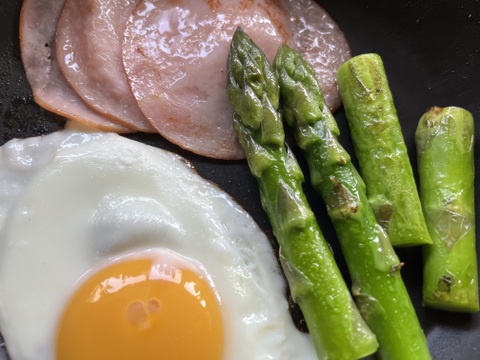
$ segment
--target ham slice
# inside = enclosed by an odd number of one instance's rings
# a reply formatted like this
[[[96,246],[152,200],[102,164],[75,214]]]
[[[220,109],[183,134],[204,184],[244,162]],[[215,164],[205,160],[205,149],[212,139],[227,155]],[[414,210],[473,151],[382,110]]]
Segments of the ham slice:
[[[63,9],[58,23],[56,41],[58,45],[56,51],[57,58],[61,71],[72,87],[82,99],[97,111],[114,121],[144,132],[154,132],[155,130],[145,117],[138,107],[128,84],[123,67],[121,46],[126,22],[138,0],[124,0],[120,1],[102,0],[87,1],[83,0],[67,0]]]
[[[226,92],[226,62],[230,41],[235,29],[240,26],[246,30],[272,61],[281,42],[286,40],[287,36],[283,31],[283,25],[288,19],[277,8],[267,9],[258,1],[243,1],[232,0],[214,1],[200,0],[166,1],[143,0],[138,4],[127,25],[123,50],[123,59],[126,72],[132,89],[140,107],[159,133],[174,143],[188,150],[205,156],[223,159],[239,159],[245,157],[233,130],[232,111]]]
[[[133,132],[130,128],[107,119],[90,109],[77,95],[69,85],[61,73],[55,58],[55,36],[56,26],[65,0],[23,0],[20,21],[20,46],[22,59],[28,80],[31,86],[35,101],[41,106],[50,111],[88,126],[92,126],[105,131],[114,131],[120,133]]]
[[[167,139],[185,149],[209,157],[223,159],[243,159],[244,155],[233,128],[232,111],[226,92],[226,61],[232,35],[239,25],[248,33],[272,61],[279,46],[283,42],[300,51],[315,68],[328,105],[334,111],[340,104],[336,83],[336,72],[339,66],[351,56],[347,41],[337,25],[324,10],[311,0],[118,0],[25,0],[22,9],[20,33],[22,57],[36,101],[47,109],[95,128],[122,133],[135,131],[158,132]]]
[[[333,110],[340,105],[335,79],[338,66],[351,56],[349,47],[341,31],[329,16],[315,2],[308,0],[284,0],[280,1],[262,0],[179,0],[175,1],[153,0],[141,0],[132,14],[126,27],[123,48],[123,62],[131,88],[141,109],[160,134],[174,143],[186,149],[205,156],[223,159],[239,159],[244,157],[233,128],[232,109],[228,101],[226,91],[226,61],[232,35],[238,26],[243,28],[272,61],[280,44],[284,42],[297,49],[312,62],[318,74],[328,104]]]

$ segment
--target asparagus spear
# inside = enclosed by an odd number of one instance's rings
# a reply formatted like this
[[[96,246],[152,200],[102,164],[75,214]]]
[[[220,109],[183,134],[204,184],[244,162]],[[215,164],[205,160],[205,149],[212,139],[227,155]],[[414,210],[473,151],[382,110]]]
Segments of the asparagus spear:
[[[455,107],[440,108],[434,106],[422,116],[417,127],[416,138],[418,165],[420,184],[420,193],[427,224],[434,245],[424,247],[424,270],[423,301],[426,306],[460,312],[477,312],[479,308],[477,262],[475,244],[474,171],[473,153],[474,131],[473,116],[466,110]]]
[[[283,123],[278,109],[279,103],[279,89],[276,75],[262,52],[241,29],[237,29],[233,37],[228,58],[228,79],[227,92],[235,112],[234,123],[241,144],[245,150],[248,163],[252,173],[258,180],[262,204],[270,220],[272,228],[280,246],[280,259],[292,292],[293,299],[298,303],[303,313],[317,352],[319,359],[358,359],[376,351],[378,345],[375,337],[362,319],[336,264],[330,249],[323,236],[313,213],[302,190],[303,174],[293,155],[285,145]]]
[[[284,45],[278,50],[274,65],[279,79],[281,106],[285,121],[294,128],[296,140],[306,157],[310,171],[312,185],[322,196],[335,229],[353,282],[352,289],[358,306],[368,325],[376,335],[379,343],[379,354],[381,359],[430,359],[427,343],[400,273],[401,264],[384,231],[378,224],[367,198],[365,184],[352,163],[349,155],[339,142],[336,135],[331,131],[324,113],[326,105],[313,69],[297,52]]]
[[[388,233],[391,243],[395,246],[406,246],[430,244],[431,242],[425,222],[410,162],[397,115],[381,58],[376,54],[363,54],[355,57],[347,61],[339,68],[337,76],[340,93],[345,109],[350,128],[356,154],[362,175],[367,187],[367,193],[370,204],[379,222]]]

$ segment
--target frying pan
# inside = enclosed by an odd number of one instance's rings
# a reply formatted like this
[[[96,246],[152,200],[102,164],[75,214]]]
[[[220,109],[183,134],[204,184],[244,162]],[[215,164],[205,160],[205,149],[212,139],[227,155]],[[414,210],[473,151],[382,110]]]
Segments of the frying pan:
[[[419,118],[429,107],[454,105],[468,109],[476,119],[480,119],[480,98],[479,94],[480,74],[480,0],[453,1],[441,0],[342,0],[318,0],[320,4],[329,12],[345,32],[354,55],[369,52],[375,52],[382,55],[412,163],[415,170],[414,132]],[[40,108],[34,101],[21,64],[18,37],[18,23],[21,0],[0,1],[0,145],[13,138],[23,138],[47,133],[60,129],[64,123],[62,119]],[[480,314],[472,315],[445,312],[422,307],[421,296],[421,283],[422,275],[420,248],[398,249],[398,255],[405,264],[402,273],[430,347],[433,358],[441,360],[467,360],[480,359]],[[190,160],[202,176],[212,181],[231,195],[251,214],[263,230],[271,237],[270,225],[261,207],[257,186],[244,161],[227,162],[208,159],[183,151],[157,135],[136,134],[128,137],[162,148],[176,152]],[[320,197],[314,193],[307,182],[304,187],[326,237],[330,241],[341,270],[349,280],[333,230]],[[341,108],[335,115],[341,131],[340,141],[352,155],[353,150],[344,112]],[[475,148],[475,169],[480,174],[480,157],[478,144]],[[0,337],[0,360],[8,359],[4,344]],[[475,201],[480,205],[480,184],[477,175]],[[480,126],[476,126],[475,138],[478,143]],[[298,318],[298,310],[292,307],[293,316]],[[480,237],[477,229],[477,248]],[[297,151],[301,165],[305,165]],[[480,210],[475,217],[478,223]],[[297,326],[302,327],[301,318]]]

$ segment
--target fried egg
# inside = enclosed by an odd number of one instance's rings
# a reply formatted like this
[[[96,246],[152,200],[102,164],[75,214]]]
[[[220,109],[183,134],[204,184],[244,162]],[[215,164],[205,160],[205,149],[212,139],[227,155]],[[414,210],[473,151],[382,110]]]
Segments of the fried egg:
[[[309,336],[296,330],[289,313],[284,281],[268,240],[253,220],[229,195],[198,175],[189,163],[177,155],[110,133],[83,133],[72,130],[64,130],[45,136],[7,142],[0,151],[0,327],[12,360],[25,359],[45,360],[60,359],[222,359],[229,360],[282,359],[315,359],[316,355]]]

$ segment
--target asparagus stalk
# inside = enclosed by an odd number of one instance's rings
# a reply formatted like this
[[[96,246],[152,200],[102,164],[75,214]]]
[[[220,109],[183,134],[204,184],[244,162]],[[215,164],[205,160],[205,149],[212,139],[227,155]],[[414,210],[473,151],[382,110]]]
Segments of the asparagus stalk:
[[[434,244],[424,247],[424,270],[423,301],[426,306],[452,311],[467,312],[477,312],[479,308],[477,262],[475,244],[474,165],[473,155],[474,129],[473,116],[466,110],[455,107],[439,108],[434,106],[422,116],[417,127],[416,138],[419,177],[420,181],[420,193],[427,225]]]
[[[294,301],[298,303],[303,313],[319,359],[358,359],[376,351],[378,345],[375,337],[365,323],[357,309],[332,255],[331,251],[323,236],[313,213],[302,190],[303,174],[293,155],[285,145],[283,123],[278,109],[279,103],[279,89],[276,76],[263,53],[241,29],[237,29],[233,37],[228,58],[228,80],[227,91],[234,110],[234,123],[241,144],[245,150],[251,172],[258,180],[262,204],[270,220],[273,231],[280,246],[280,259],[289,284]]]
[[[350,156],[338,141],[337,136],[331,131],[324,113],[326,105],[313,69],[297,52],[284,45],[278,50],[274,65],[279,79],[281,106],[285,121],[294,129],[296,140],[306,157],[310,171],[312,185],[322,196],[335,229],[353,282],[352,290],[358,306],[368,325],[376,335],[379,343],[379,356],[383,359],[431,359],[427,343],[400,273],[401,264],[384,231],[379,225],[369,204],[364,183],[351,161]]]
[[[425,222],[411,166],[391,93],[381,58],[376,54],[363,54],[346,61],[339,69],[337,75],[340,94],[343,102],[350,128],[355,151],[363,178],[366,184],[369,201],[378,221],[388,233],[391,243],[395,246],[406,246],[430,244],[431,242]]]

